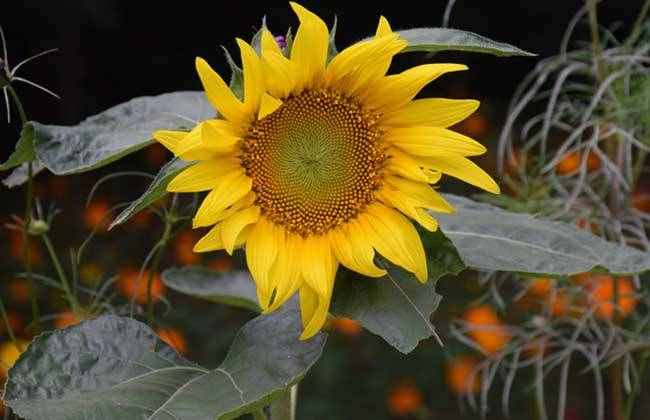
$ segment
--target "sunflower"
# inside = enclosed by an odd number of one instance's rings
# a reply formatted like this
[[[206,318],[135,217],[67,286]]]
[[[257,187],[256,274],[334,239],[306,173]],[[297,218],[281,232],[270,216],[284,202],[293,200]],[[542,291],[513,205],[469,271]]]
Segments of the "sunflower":
[[[210,103],[216,108],[219,117],[201,122],[189,132],[157,131],[153,137],[181,159],[198,161],[178,175],[167,185],[168,192],[208,192],[193,219],[193,227],[212,227],[195,245],[195,253],[224,249],[231,254],[236,247],[245,247],[247,265],[256,284],[259,303],[265,313],[275,310],[298,291],[304,330],[302,340],[317,334],[326,320],[339,264],[369,277],[383,277],[387,272],[375,263],[375,252],[412,273],[423,283],[427,280],[427,261],[421,240],[409,217],[431,232],[438,228],[431,212],[453,213],[453,207],[431,187],[445,173],[496,194],[499,186],[486,173],[467,158],[487,151],[480,143],[447,129],[473,113],[479,104],[476,100],[413,99],[425,85],[446,73],[467,69],[462,64],[429,64],[417,66],[397,74],[387,75],[392,58],[408,45],[391,27],[382,16],[374,37],[352,45],[328,60],[329,32],[323,20],[297,3],[290,3],[301,22],[289,51],[282,50],[268,29],[262,30],[259,54],[246,42],[238,38],[243,71],[243,100],[239,99],[204,59],[196,58],[196,67]]]

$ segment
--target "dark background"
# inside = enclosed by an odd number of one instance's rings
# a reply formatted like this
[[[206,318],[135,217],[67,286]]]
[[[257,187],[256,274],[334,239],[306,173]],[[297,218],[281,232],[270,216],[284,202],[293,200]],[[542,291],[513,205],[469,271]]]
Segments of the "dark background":
[[[249,39],[259,28],[264,14],[271,31],[281,33],[298,24],[287,2],[201,2],[197,1],[161,2],[116,0],[72,1],[26,0],[10,4],[7,0],[0,5],[0,22],[8,39],[10,66],[44,49],[59,48],[59,52],[23,66],[19,74],[62,95],[59,101],[27,85],[16,85],[30,119],[49,124],[71,124],[130,98],[179,90],[197,90],[201,88],[194,69],[194,57],[203,55],[222,75],[228,75],[220,44],[235,52],[235,37]],[[423,408],[413,419],[455,419],[464,417],[454,397],[444,386],[443,364],[460,346],[450,341],[442,351],[433,340],[426,340],[407,358],[367,332],[356,338],[333,334],[324,356],[301,387],[299,418],[320,419],[388,418],[387,395],[400,381],[414,382],[424,396]],[[432,59],[468,63],[470,71],[451,75],[436,83],[434,91],[451,97],[470,97],[482,100],[481,112],[490,124],[481,140],[492,150],[505,115],[506,104],[518,84],[540,59],[556,53],[566,25],[583,3],[579,1],[548,0],[540,1],[501,1],[458,0],[451,16],[451,27],[472,31],[539,54],[536,58],[504,58],[478,54],[442,53]],[[422,26],[440,26],[446,1],[421,2],[401,0],[383,4],[377,2],[307,1],[301,3],[330,23],[338,16],[337,44],[340,49],[374,32],[380,13],[388,18],[394,29]],[[65,184],[43,173],[38,177],[36,194],[64,208],[53,235],[62,251],[66,245],[78,245],[87,233],[82,223],[85,199],[94,181],[117,168],[155,172],[158,168],[142,153],[101,170],[65,178]],[[231,308],[202,307],[176,296],[171,300],[174,308],[162,323],[183,325],[190,318],[198,322],[183,326],[191,344],[190,358],[204,364],[217,364],[236,330],[249,315]],[[125,227],[102,236],[90,252],[97,263],[111,275],[123,264],[137,266],[161,227],[159,223],[138,233]],[[599,9],[602,22],[608,26],[620,22],[629,25],[640,8],[641,0],[604,0]],[[111,204],[137,197],[146,186],[146,181],[122,179],[101,188],[100,198]],[[440,291],[448,305],[438,311],[435,322],[439,328],[459,308],[472,290],[441,280]],[[18,114],[12,110],[12,125],[7,125],[4,104],[0,104],[0,161],[5,161],[18,137]],[[9,191],[0,186],[0,224],[8,220],[8,214],[22,212],[23,190]],[[0,281],[21,269],[18,260],[0,256]],[[585,414],[571,419],[588,420],[590,401],[572,398],[571,407],[586,405]],[[424,54],[411,54],[397,62],[398,66],[423,62]],[[6,256],[4,233],[0,229],[0,251]],[[586,28],[580,25],[576,38],[580,39]],[[488,418],[501,418],[497,408]],[[527,407],[514,413],[529,414]],[[522,400],[514,400],[515,406],[522,407]]]
[[[49,88],[62,96],[61,101],[46,97],[33,87],[19,86],[30,118],[46,123],[73,124],[85,117],[136,96],[157,94],[169,91],[201,88],[193,68],[194,56],[201,55],[223,74],[227,71],[220,44],[234,52],[234,37],[249,39],[260,26],[262,16],[266,15],[271,30],[283,34],[288,26],[296,27],[296,20],[286,1],[243,2],[187,1],[180,2],[117,0],[68,1],[25,0],[17,2],[6,1],[0,10],[0,21],[8,38],[10,65],[48,48],[59,48],[59,52],[21,68],[20,74]],[[451,16],[451,27],[473,31],[493,39],[513,44],[544,57],[556,52],[566,24],[583,3],[579,1],[556,0],[530,1],[502,0],[498,1],[458,0]],[[331,23],[336,15],[339,20],[337,43],[340,48],[373,32],[380,14],[385,15],[396,29],[418,26],[439,26],[446,3],[440,0],[427,2],[399,0],[390,2],[326,1],[304,1],[303,4]],[[518,82],[537,63],[535,58],[502,58],[464,53],[452,58],[469,64],[472,71],[453,77],[455,83],[462,82],[471,96],[486,101],[507,100]],[[600,5],[600,14],[605,23],[633,20],[641,4],[641,0],[609,0]],[[16,127],[0,126],[0,157],[6,158],[16,138]]]

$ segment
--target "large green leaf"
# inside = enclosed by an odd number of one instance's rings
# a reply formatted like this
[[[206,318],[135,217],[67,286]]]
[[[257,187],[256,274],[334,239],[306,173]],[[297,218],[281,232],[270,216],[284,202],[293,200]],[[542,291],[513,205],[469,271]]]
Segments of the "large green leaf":
[[[166,188],[170,181],[183,170],[195,162],[184,161],[177,158],[174,158],[162,167],[145,192],[139,198],[135,200],[118,215],[109,226],[109,230],[127,221],[134,215],[146,208],[167,194]]]
[[[352,318],[360,322],[366,329],[380,336],[395,348],[404,353],[408,353],[414,349],[421,340],[437,335],[429,319],[437,308],[442,297],[435,292],[436,281],[445,274],[457,274],[465,268],[452,245],[441,233],[430,233],[426,232],[422,237],[428,257],[429,280],[424,285],[418,282],[414,275],[383,260],[378,261],[380,265],[387,269],[387,276],[377,279],[364,277],[356,273],[343,271],[337,280],[333,301],[332,312],[337,315]]]
[[[34,138],[34,128],[32,124],[28,123],[23,128],[19,139],[15,146],[15,150],[5,162],[0,165],[0,171],[5,171],[20,165],[25,162],[31,161],[35,159]]]
[[[132,319],[108,315],[67,329],[46,333],[37,337],[10,371],[4,400],[18,415],[28,420],[171,420],[209,420],[235,417],[265,405],[279,396],[289,386],[299,381],[320,356],[326,337],[322,333],[307,341],[298,341],[301,324],[295,304],[268,316],[261,316],[247,323],[238,333],[225,360],[217,369],[207,370],[193,364],[177,355],[145,325]]]
[[[242,271],[235,271],[220,273],[205,267],[195,266],[187,266],[182,268],[173,268],[165,270],[162,275],[162,279],[166,286],[181,293],[205,299],[214,302],[228,305],[241,307],[259,312],[260,310],[257,300],[255,286],[248,272]]]
[[[412,51],[435,52],[450,50],[485,53],[501,56],[534,56],[535,54],[529,53],[514,46],[506,43],[497,42],[477,34],[470,32],[455,29],[443,28],[414,28],[396,32],[409,43],[404,52]]]
[[[58,175],[63,175],[82,172],[98,168],[136,151],[152,143],[151,133],[159,129],[191,128],[198,121],[214,117],[215,113],[207,101],[203,92],[187,92],[168,93],[156,96],[135,98],[88,118],[75,126],[65,126],[45,125],[34,122],[36,155],[47,169]]]
[[[606,241],[590,233],[568,224],[541,219],[525,214],[509,212],[488,204],[478,203],[466,198],[452,195],[445,195],[457,210],[455,214],[447,215],[436,214],[442,231],[452,241],[463,261],[468,267],[481,270],[491,270],[549,274],[554,275],[569,275],[589,271],[595,268],[602,268],[613,273],[622,274],[637,273],[650,270],[650,255],[631,247]]]
[[[28,181],[28,167],[29,163],[25,162],[14,168],[12,172],[7,177],[2,180],[3,185],[9,188],[13,188],[21,185]],[[35,159],[32,163],[32,177],[36,176],[38,173],[42,172],[45,168],[42,163]]]

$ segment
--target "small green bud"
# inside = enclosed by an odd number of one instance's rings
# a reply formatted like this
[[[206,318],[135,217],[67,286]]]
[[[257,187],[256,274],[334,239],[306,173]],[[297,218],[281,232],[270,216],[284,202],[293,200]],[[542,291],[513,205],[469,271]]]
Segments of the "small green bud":
[[[28,232],[30,235],[37,236],[43,235],[45,233],[49,231],[49,226],[46,221],[39,219],[35,219],[30,222],[30,223],[28,227]]]

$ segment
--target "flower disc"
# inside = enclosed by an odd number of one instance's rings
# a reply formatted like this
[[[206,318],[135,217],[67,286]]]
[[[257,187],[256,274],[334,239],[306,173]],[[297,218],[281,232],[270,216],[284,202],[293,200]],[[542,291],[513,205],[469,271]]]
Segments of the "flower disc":
[[[359,104],[339,94],[324,90],[311,90],[285,100],[277,110],[252,125],[242,147],[243,153],[241,159],[248,175],[253,181],[253,189],[257,196],[257,203],[268,218],[292,232],[305,236],[324,233],[352,218],[374,199],[374,193],[380,186],[381,166],[385,159],[383,149],[378,142],[379,132],[374,128],[372,115],[365,112]]]

